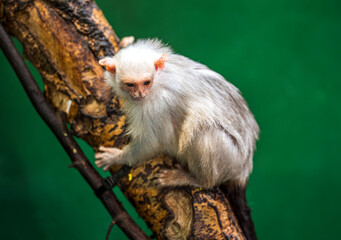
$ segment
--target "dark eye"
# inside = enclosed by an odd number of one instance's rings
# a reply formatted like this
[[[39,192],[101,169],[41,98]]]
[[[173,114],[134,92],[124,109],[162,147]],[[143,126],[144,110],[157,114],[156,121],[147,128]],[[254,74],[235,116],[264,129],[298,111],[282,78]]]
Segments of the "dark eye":
[[[126,86],[130,87],[134,87],[134,84],[132,83],[125,83]]]
[[[144,85],[148,85],[152,82],[150,81],[146,81],[145,80]]]

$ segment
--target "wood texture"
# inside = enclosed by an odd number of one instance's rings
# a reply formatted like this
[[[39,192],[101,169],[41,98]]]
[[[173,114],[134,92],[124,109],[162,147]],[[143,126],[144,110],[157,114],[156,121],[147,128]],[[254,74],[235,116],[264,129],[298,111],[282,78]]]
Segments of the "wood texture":
[[[4,29],[1,23],[0,25],[0,47],[11,65],[31,102],[36,110],[55,135],[66,152],[69,156],[72,163],[70,167],[77,169],[84,179],[88,183],[95,193],[101,192],[101,194],[96,194],[106,208],[113,220],[130,239],[139,240],[146,240],[150,239],[139,227],[129,215],[111,190],[101,191],[103,184],[103,179],[95,169],[82,151],[70,132],[67,126],[66,120],[63,113],[59,111],[54,111],[53,107],[49,105],[46,99],[25,63],[10,37]]]
[[[16,1],[0,1],[0,6],[4,9],[2,17],[7,31],[22,43],[25,56],[31,61],[41,74],[45,85],[45,95],[50,104],[61,111],[65,112],[73,134],[85,140],[96,150],[100,145],[121,147],[128,143],[129,139],[124,133],[125,127],[125,119],[120,110],[120,102],[118,98],[112,95],[111,91],[102,79],[104,71],[97,63],[101,57],[114,55],[119,49],[119,40],[105,18],[102,12],[93,1],[76,1],[54,0]],[[208,191],[193,188],[181,189],[158,189],[151,185],[150,180],[160,168],[173,168],[175,163],[164,155],[137,166],[132,169],[129,176],[123,178],[119,183],[120,188],[135,207],[137,211],[145,220],[158,239],[245,239],[225,196],[219,188]]]

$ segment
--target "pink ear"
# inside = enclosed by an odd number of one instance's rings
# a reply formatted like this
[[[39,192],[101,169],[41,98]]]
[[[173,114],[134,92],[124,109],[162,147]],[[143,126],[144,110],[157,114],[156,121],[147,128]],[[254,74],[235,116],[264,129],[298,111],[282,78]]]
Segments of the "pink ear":
[[[159,59],[154,62],[155,68],[155,70],[160,70],[158,69],[162,70],[164,67],[164,63],[168,61],[169,60],[169,56],[165,54],[163,54]]]
[[[99,63],[101,66],[105,66],[107,71],[111,72],[111,73],[115,74],[116,70],[116,65],[115,67],[114,60],[112,58],[108,57],[104,58],[99,61]]]

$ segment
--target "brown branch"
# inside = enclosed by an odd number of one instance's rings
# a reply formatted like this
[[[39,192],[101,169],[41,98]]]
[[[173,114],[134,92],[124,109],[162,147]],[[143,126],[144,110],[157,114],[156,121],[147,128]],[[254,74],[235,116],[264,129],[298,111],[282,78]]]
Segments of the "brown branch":
[[[24,88],[30,100],[39,114],[54,133],[73,163],[72,166],[76,168],[95,192],[102,186],[103,179],[99,174],[92,166],[87,158],[76,142],[60,116],[59,118],[57,115],[49,105],[30,72],[13,43],[1,24],[0,25],[0,46],[15,72]],[[109,190],[98,196],[112,217],[114,221],[130,239],[149,239],[130,217],[112,191]]]
[[[118,38],[101,11],[93,0],[5,0],[4,5],[4,25],[7,31],[22,43],[25,56],[31,61],[41,74],[45,85],[44,93],[50,104],[66,114],[67,121],[70,125],[73,133],[86,141],[96,150],[100,146],[109,146],[122,147],[129,141],[124,133],[126,128],[126,120],[120,111],[120,102],[118,98],[112,95],[112,91],[104,82],[103,78],[104,70],[98,65],[98,59],[107,55],[114,55],[119,49],[120,43]],[[144,219],[155,235],[157,239],[228,239],[241,240],[245,239],[225,194],[218,188],[203,190],[197,188],[177,189],[159,189],[152,185],[150,181],[161,168],[174,168],[174,160],[161,156],[133,167],[130,172],[129,177],[123,177],[118,184],[122,191],[134,206],[139,214]]]

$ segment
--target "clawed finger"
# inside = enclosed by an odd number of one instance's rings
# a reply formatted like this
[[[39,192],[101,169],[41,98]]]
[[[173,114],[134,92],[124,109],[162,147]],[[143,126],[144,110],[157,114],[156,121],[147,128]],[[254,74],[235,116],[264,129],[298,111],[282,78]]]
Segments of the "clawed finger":
[[[95,164],[98,168],[104,166],[105,162],[102,160],[98,160],[94,162],[96,163]]]
[[[100,151],[113,154],[117,154],[123,150],[116,148],[115,148],[99,147],[101,148],[99,148]]]
[[[155,177],[157,178],[152,179],[152,183],[155,187],[159,188],[166,187],[167,185],[165,181],[164,182],[162,178]]]
[[[95,156],[96,159],[100,159],[104,157],[106,153],[96,153]]]
[[[110,168],[112,164],[108,163],[108,161],[104,160],[98,160],[94,162],[96,163],[95,164],[98,168],[103,167],[104,172],[105,171],[108,171]]]
[[[101,146],[100,145],[99,150],[104,152],[109,151],[112,149],[112,148]]]
[[[103,169],[103,171],[108,171],[110,169],[111,165],[106,165]]]

